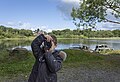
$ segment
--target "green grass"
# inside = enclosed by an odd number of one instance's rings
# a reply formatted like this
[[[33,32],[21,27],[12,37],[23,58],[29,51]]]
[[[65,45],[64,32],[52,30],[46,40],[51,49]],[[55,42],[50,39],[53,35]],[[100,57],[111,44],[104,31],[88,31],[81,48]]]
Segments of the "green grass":
[[[65,49],[67,50],[63,50],[67,53],[67,58],[65,62],[63,64],[63,68],[72,67],[76,67],[85,66],[92,69],[94,67],[101,68],[105,67],[106,68],[112,67],[113,69],[117,67],[118,68],[120,68],[120,59],[116,59],[116,56],[115,58],[107,56],[96,55],[96,53],[92,53],[84,51],[79,50],[75,50]],[[8,76],[12,77],[14,76],[21,75],[21,74],[25,76],[29,74],[30,73],[35,60],[32,54],[32,52],[30,52],[27,58],[20,60],[12,58],[9,57],[9,53],[5,50],[4,50],[0,52],[0,76]]]
[[[120,39],[120,37],[109,37],[99,38],[95,38],[97,37],[93,38],[92,37],[87,39],[93,39],[104,40],[104,39],[106,40],[109,39],[107,40],[113,39],[111,40]]]
[[[67,49],[65,50],[64,50],[67,54],[68,55],[67,59],[64,63],[64,67],[74,67],[85,66],[89,66],[90,67],[96,64],[101,63],[104,61],[104,57],[103,56],[99,56],[95,54],[97,53],[92,53],[85,51],[81,50],[77,50]]]
[[[108,55],[120,55],[120,50],[107,50],[100,52],[101,54]]]
[[[80,50],[75,50],[69,49],[67,50],[68,49],[64,50],[68,55],[67,60],[66,59],[65,63],[70,63],[74,62],[72,63],[77,62],[89,62],[96,61],[103,60],[103,57],[101,56],[96,56],[95,54],[88,52],[87,52]]]
[[[0,53],[1,54],[0,61],[0,76],[14,76],[18,74],[22,74],[26,75],[27,74],[31,71],[33,63],[34,63],[34,57],[32,56],[32,52],[29,53],[29,57],[25,58],[23,59],[25,60],[21,59],[10,57],[8,52],[4,50],[5,51],[1,51],[4,53]]]
[[[32,40],[36,37],[35,36],[31,36],[29,37],[17,38],[6,38],[0,39],[1,40]]]
[[[82,67],[80,66],[84,67],[83,66],[87,67],[91,69],[93,68],[97,69],[101,68],[99,69],[114,69],[112,70],[116,69],[120,69],[120,62],[119,64],[120,60],[120,56],[118,55],[112,55],[114,54],[110,55],[101,55],[97,53],[91,53],[87,51],[78,50],[74,50],[66,49],[68,50],[64,50],[68,55],[67,59],[64,63],[64,67]]]

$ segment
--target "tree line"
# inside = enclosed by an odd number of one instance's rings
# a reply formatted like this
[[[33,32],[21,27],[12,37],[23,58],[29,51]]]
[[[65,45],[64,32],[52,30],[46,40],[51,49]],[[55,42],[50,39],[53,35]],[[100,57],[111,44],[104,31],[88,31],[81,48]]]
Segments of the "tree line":
[[[78,27],[78,29],[70,30],[71,29],[57,30],[53,30],[53,31],[48,33],[48,34],[52,34],[57,36],[59,38],[104,38],[108,37],[106,38],[115,37],[120,37],[120,30],[118,29],[110,31],[112,30],[94,30],[90,28],[82,30],[81,31]],[[1,26],[0,27],[0,39],[5,38],[23,38],[33,36],[37,34],[37,32],[42,31],[39,29],[35,30],[35,31],[23,29],[14,29],[9,27]],[[46,35],[46,32],[45,33]]]
[[[14,29],[9,27],[1,26],[0,27],[0,36],[1,40],[3,38],[22,38],[26,37],[33,36],[33,32],[31,30],[19,29]]]
[[[110,31],[112,30],[93,30],[89,28],[90,29],[79,30],[81,29],[72,30],[68,29],[60,30],[54,30],[51,32],[49,33],[52,34],[53,34],[60,38],[104,38],[109,37],[107,38],[114,37],[120,37],[120,30],[118,29]]]

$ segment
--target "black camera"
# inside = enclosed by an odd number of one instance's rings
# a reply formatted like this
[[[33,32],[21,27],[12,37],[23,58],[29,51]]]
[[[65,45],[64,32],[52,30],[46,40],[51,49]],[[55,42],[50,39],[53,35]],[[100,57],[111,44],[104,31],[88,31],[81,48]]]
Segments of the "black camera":
[[[45,50],[49,50],[50,49],[52,45],[51,41],[49,42],[46,40],[44,40],[44,47],[43,45],[44,49]]]

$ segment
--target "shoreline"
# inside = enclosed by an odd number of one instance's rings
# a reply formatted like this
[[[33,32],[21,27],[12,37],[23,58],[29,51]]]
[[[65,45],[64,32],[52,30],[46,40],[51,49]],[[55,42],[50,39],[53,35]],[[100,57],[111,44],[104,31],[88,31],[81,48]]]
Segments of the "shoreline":
[[[110,39],[115,39],[113,40],[118,39],[119,41],[120,37],[115,37],[109,38],[105,37],[107,38],[86,38],[89,39],[96,39],[100,40],[107,39],[105,40]]]
[[[94,39],[97,40],[95,39],[100,40],[113,40],[111,39],[116,40],[120,40],[120,37],[113,37],[109,38],[105,37],[107,38],[57,38],[58,40],[61,39],[86,39],[91,40],[89,39],[94,40]],[[27,37],[23,38],[6,38],[0,39],[1,40],[32,40],[36,37]]]

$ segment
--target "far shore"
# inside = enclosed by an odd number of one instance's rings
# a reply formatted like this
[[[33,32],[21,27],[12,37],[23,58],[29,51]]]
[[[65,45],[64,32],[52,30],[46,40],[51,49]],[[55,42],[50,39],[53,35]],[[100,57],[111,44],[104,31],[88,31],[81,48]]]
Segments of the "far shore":
[[[120,37],[113,37],[109,38],[107,37],[105,38],[86,38],[89,39],[120,39]]]
[[[109,39],[107,40],[111,39],[115,39],[113,40],[117,39],[116,40],[118,39],[119,41],[120,37],[110,37],[112,38],[105,37],[107,38],[103,37],[105,38],[56,38],[59,39],[94,39],[92,40],[96,39],[101,40],[107,39],[105,40]],[[32,40],[36,37],[27,37],[23,38],[6,38],[0,39],[1,40]]]

